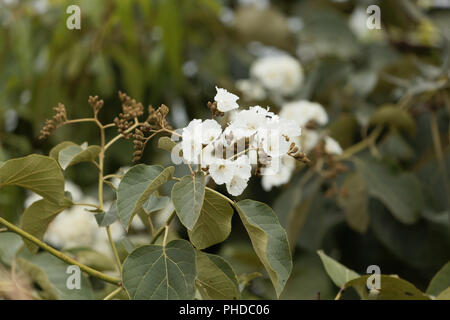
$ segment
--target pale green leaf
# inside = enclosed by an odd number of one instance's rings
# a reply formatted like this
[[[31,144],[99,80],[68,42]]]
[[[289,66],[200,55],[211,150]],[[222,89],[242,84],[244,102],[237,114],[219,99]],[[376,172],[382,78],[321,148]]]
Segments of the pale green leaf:
[[[233,209],[227,201],[207,188],[206,188],[204,200],[200,215],[193,229],[188,231],[189,239],[194,246],[199,249],[203,249],[222,242],[227,238],[231,231],[231,221],[233,213]]]
[[[172,201],[178,216],[183,225],[191,231],[199,218],[205,194],[205,175],[200,172],[195,174],[195,176],[188,175],[183,177],[180,182],[177,182],[173,187],[171,194]]]
[[[416,126],[415,122],[413,118],[409,112],[401,108],[394,105],[384,105],[377,109],[370,121],[371,124],[384,125],[389,125],[396,128],[402,129],[411,134],[415,133]]]
[[[407,281],[394,276],[386,275],[380,275],[380,289],[368,290],[367,283],[368,278],[375,275],[366,275],[351,280],[345,284],[344,288],[353,287],[363,300],[371,299],[372,300],[427,300],[431,299],[412,284]]]
[[[128,170],[120,182],[117,192],[117,207],[119,219],[124,228],[128,229],[134,216],[142,207],[149,197],[162,185],[168,181],[172,177],[174,170],[173,166],[164,169],[162,166],[151,166],[140,164]]]
[[[83,148],[83,146],[71,145],[66,147],[59,151],[58,157],[58,161],[62,169],[67,169],[68,167],[81,162],[93,162],[98,156],[102,149],[99,146],[93,145]]]
[[[20,236],[14,233],[10,232],[2,232],[0,235],[0,263],[10,266],[13,260],[16,253],[23,244],[23,242]]]
[[[9,160],[0,168],[0,188],[9,185],[14,185],[26,188],[38,194],[52,202],[56,203],[60,203],[64,201],[64,178],[60,168],[56,161],[50,157],[34,154],[26,157]]]
[[[122,278],[124,286],[131,299],[142,300],[182,299],[186,300],[194,298],[194,283],[196,272],[195,250],[190,243],[184,240],[175,240],[168,243],[165,247],[158,245],[148,245],[142,246],[133,251],[126,259],[123,265],[123,269]]]
[[[58,157],[59,153],[61,150],[70,146],[75,146],[77,145],[73,142],[69,141],[65,141],[60,143],[51,149],[49,153],[49,156],[57,161],[58,161]]]
[[[109,210],[104,213],[103,212],[101,213],[95,214],[95,217],[97,222],[100,227],[106,227],[112,224],[118,219],[117,208],[117,202],[115,201],[114,200],[109,209]]]
[[[338,288],[343,288],[346,283],[351,280],[359,277],[359,274],[350,269],[349,269],[340,263],[331,258],[327,255],[321,250],[317,252],[321,259],[325,269],[328,274],[332,280]]]
[[[211,254],[207,254],[200,251],[196,251],[197,273],[196,286],[204,300],[235,300],[239,298],[239,288],[237,276],[229,263],[219,256]]]
[[[428,287],[426,291],[426,293],[430,295],[437,296],[442,292],[449,287],[450,287],[450,262],[448,262],[437,272],[430,282]]]
[[[63,252],[70,254],[77,262],[86,265],[99,271],[115,271],[116,267],[115,262],[108,256],[100,252],[98,252],[90,248],[71,248]]]
[[[270,207],[263,203],[247,199],[237,203],[236,207],[240,217],[250,237],[254,250],[267,271],[275,289],[277,296],[280,295],[290,275],[292,268],[292,260],[286,233],[279,223],[278,218]]]
[[[41,199],[31,204],[24,212],[21,219],[21,228],[25,231],[29,233],[34,236],[40,240],[42,240],[45,233],[49,225],[57,215],[67,208],[73,204],[69,201],[64,204],[56,204],[49,201],[45,199]],[[30,251],[36,253],[39,247],[28,240],[24,239],[25,244]]]
[[[165,137],[161,137],[158,141],[158,148],[171,152],[174,147],[176,146],[176,142],[171,139],[171,138],[164,136]]]

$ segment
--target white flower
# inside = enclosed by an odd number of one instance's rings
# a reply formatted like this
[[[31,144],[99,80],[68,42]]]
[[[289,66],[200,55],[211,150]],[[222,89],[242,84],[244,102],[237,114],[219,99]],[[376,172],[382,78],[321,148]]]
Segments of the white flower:
[[[202,142],[203,138],[202,133],[202,121],[199,119],[194,119],[189,123],[187,127],[183,128],[182,137],[182,144],[183,158],[187,161],[193,163],[197,163],[202,150]]]
[[[281,163],[280,166],[277,171],[273,174],[264,174],[263,172],[262,181],[262,186],[265,191],[270,191],[273,187],[277,187],[287,183],[290,179],[292,175],[293,169],[290,165]],[[291,157],[287,156],[287,157],[292,159]]]
[[[64,211],[57,216],[50,224],[44,236],[44,240],[54,246],[64,249],[78,247],[89,247],[93,245],[95,241],[99,227],[98,226],[93,213],[85,210],[85,207],[79,206],[75,206],[70,209]],[[91,203],[95,203],[95,199],[83,199],[83,202]]]
[[[225,89],[220,88],[216,87],[217,93],[214,98],[214,99],[217,103],[217,107],[219,111],[224,112],[231,111],[229,110],[237,109],[239,106],[236,101],[240,98],[234,94],[230,93]]]
[[[230,182],[226,184],[226,186],[228,193],[234,196],[239,196],[244,191],[247,186],[248,182],[248,179],[244,179],[244,178],[238,175],[234,175]]]
[[[291,142],[287,141],[285,137],[282,135],[280,130],[271,130],[263,134],[259,135],[261,143],[262,148],[266,154],[272,157],[279,157],[287,153],[289,149]]]
[[[245,180],[245,179],[248,180],[251,176],[251,170],[252,168],[250,164],[250,160],[248,156],[247,155],[243,155],[239,157],[233,162],[235,166],[234,172],[235,176],[238,176]]]
[[[304,129],[300,138],[299,141],[298,145],[300,145],[305,153],[309,153],[318,143],[320,140],[320,136],[318,132],[314,130],[306,129]]]
[[[318,103],[312,102],[305,100],[300,100],[298,101],[290,102],[284,105],[283,105],[282,109],[279,114],[281,118],[290,119],[296,121],[299,126],[303,128],[308,122],[313,121],[320,125],[325,125],[328,121],[328,116],[323,106]]]
[[[210,175],[215,182],[216,184],[220,185],[225,183],[229,183],[233,178],[235,170],[235,167],[234,163],[230,160],[226,159],[215,158],[211,163],[209,169],[209,171]]]
[[[240,111],[236,116],[236,118],[229,126],[229,131],[231,131],[235,139],[240,139],[244,137],[249,137],[257,132],[258,129],[265,127],[266,123],[266,118],[265,114],[261,112],[260,113],[258,109],[254,109],[250,108],[252,109]]]
[[[202,143],[206,145],[207,145],[213,142],[221,135],[222,131],[222,129],[219,123],[215,120],[211,119],[208,119],[203,122],[201,127],[202,133]]]
[[[251,77],[257,79],[265,88],[274,92],[277,92],[283,95],[290,95],[296,92],[302,85],[304,76],[302,67],[299,61],[288,55],[275,55],[261,58],[254,63],[251,67],[250,72]]]
[[[325,151],[326,153],[336,155],[341,155],[343,152],[342,148],[336,140],[328,136],[327,135],[324,139],[325,143],[325,147],[324,145]]]

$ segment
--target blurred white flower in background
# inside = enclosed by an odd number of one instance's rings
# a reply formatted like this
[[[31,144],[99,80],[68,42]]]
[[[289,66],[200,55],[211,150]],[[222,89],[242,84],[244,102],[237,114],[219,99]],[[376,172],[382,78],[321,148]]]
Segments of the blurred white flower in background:
[[[257,81],[266,89],[273,92],[278,93],[284,96],[288,96],[294,94],[299,90],[303,83],[304,75],[302,66],[298,60],[286,54],[277,55],[262,57],[255,61],[250,68],[250,74],[251,78]]]
[[[299,126],[303,127],[311,121],[312,121],[322,126],[328,124],[328,116],[326,111],[323,106],[318,103],[313,102],[305,100],[301,100],[297,101],[294,101],[284,104],[280,113],[280,117],[296,121]]]

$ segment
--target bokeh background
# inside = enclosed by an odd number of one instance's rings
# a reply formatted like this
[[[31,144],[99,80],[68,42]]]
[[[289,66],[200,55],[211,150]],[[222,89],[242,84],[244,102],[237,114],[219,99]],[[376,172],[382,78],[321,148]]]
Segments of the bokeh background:
[[[334,298],[338,290],[328,277],[316,252],[320,248],[345,265],[360,273],[365,273],[368,265],[377,264],[384,274],[397,274],[424,291],[431,277],[450,259],[449,204],[449,71],[450,1],[438,0],[359,1],[305,0],[292,1],[246,0],[117,0],[103,1],[1,0],[0,5],[0,162],[34,153],[48,154],[51,147],[63,141],[98,143],[97,127],[87,124],[61,127],[45,142],[38,141],[39,130],[58,102],[65,103],[70,118],[88,117],[92,113],[87,101],[89,95],[99,95],[105,102],[100,118],[109,123],[121,110],[117,93],[120,89],[145,105],[158,106],[163,103],[170,107],[169,121],[175,129],[185,126],[191,119],[209,117],[206,103],[214,98],[216,85],[240,95],[240,106],[259,104],[280,111],[284,101],[270,95],[261,100],[247,98],[236,85],[238,80],[249,78],[249,69],[255,60],[271,52],[285,52],[300,62],[304,71],[304,80],[291,99],[305,99],[322,103],[330,118],[327,130],[340,144],[344,150],[360,142],[377,123],[384,129],[372,150],[363,150],[358,155],[365,161],[357,168],[363,172],[363,182],[372,191],[368,201],[360,203],[351,213],[344,212],[332,187],[342,185],[345,174],[323,181],[318,185],[301,185],[302,179],[308,169],[298,170],[287,185],[265,192],[257,178],[253,178],[243,197],[262,201],[272,206],[289,233],[291,242],[295,248],[293,274],[281,299],[315,299],[318,292],[323,299]],[[226,256],[238,274],[262,270],[239,220],[233,218],[233,231],[228,241],[207,250]],[[28,194],[20,188],[5,188],[0,191],[0,214],[12,221],[19,221]],[[85,194],[95,194],[97,177],[89,164],[81,164],[66,171],[66,178],[78,185]],[[120,141],[108,154],[105,171],[113,173],[121,167],[132,165],[133,145],[128,141]],[[263,277],[254,280],[246,292],[248,298],[275,298],[269,280]],[[381,9],[382,30],[369,30],[366,26],[366,7],[376,3]],[[153,144],[146,149],[142,162],[168,164],[171,158]],[[68,30],[66,7],[75,3],[81,7],[81,30]],[[376,112],[384,105],[404,111],[381,114]],[[346,183],[350,190],[361,186]]]

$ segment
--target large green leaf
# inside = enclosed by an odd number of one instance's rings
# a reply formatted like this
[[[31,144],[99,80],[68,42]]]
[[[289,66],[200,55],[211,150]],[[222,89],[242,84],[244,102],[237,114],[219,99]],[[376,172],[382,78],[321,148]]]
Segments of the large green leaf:
[[[359,277],[359,274],[350,269],[349,269],[340,263],[331,258],[327,255],[321,250],[317,252],[321,259],[326,271],[332,280],[339,288],[343,288],[346,283],[351,280]]]
[[[205,195],[205,175],[199,171],[195,176],[188,175],[183,177],[180,182],[174,184],[171,194],[172,201],[178,216],[183,225],[191,231],[199,218]]]
[[[364,160],[357,158],[353,160],[366,182],[370,196],[374,197],[383,203],[399,221],[405,224],[413,224],[419,219],[423,206],[423,197],[419,182],[413,174],[405,172],[401,173],[395,173],[391,171],[389,167],[380,162],[372,160]]]
[[[26,157],[9,160],[0,168],[0,188],[9,185],[14,185],[26,188],[38,194],[52,202],[59,203],[64,201],[64,178],[60,168],[56,161],[50,157],[34,154]]]
[[[49,225],[54,218],[60,213],[64,210],[72,205],[71,201],[67,200],[65,204],[56,204],[49,201],[45,199],[41,199],[31,204],[24,212],[22,216],[21,223],[21,228],[25,231],[31,234],[37,238],[42,240],[45,233]],[[38,247],[29,240],[24,239],[25,244],[30,251],[34,253],[38,251]]]
[[[446,264],[438,271],[429,284],[428,289],[427,287],[426,293],[430,295],[437,296],[442,292],[449,287],[450,287],[450,262]]]
[[[182,240],[175,240],[170,242],[166,246],[154,245],[148,245],[142,246],[133,251],[126,259],[123,265],[122,279],[125,288],[131,299],[146,300],[177,299],[194,299],[194,283],[196,272],[195,251],[189,242]]]
[[[200,251],[196,252],[197,271],[196,286],[204,300],[235,300],[239,298],[239,288],[237,276],[229,263],[219,256],[211,254],[207,254]]]
[[[286,233],[279,223],[278,218],[270,207],[263,203],[247,199],[237,203],[236,207],[240,217],[250,237],[254,250],[267,271],[276,291],[277,296],[280,295],[290,275],[292,268],[292,260]]]
[[[231,231],[231,221],[234,210],[227,201],[209,189],[206,189],[204,200],[200,215],[193,229],[188,231],[189,237],[192,244],[199,249],[203,249],[218,243],[222,242],[227,238]]]
[[[386,300],[428,300],[431,299],[412,284],[407,281],[394,276],[386,275],[380,275],[380,289],[370,291],[367,287],[367,279],[372,275],[366,275],[351,280],[345,284],[344,288],[353,287],[357,291],[361,298],[365,300],[369,299]]]
[[[344,188],[338,197],[338,204],[343,209],[347,223],[354,230],[361,233],[365,233],[369,223],[368,200],[368,194],[367,187],[363,178],[362,175],[356,172],[357,173],[352,173],[346,176],[341,187]]]
[[[28,250],[24,249],[17,254],[17,262],[20,268],[37,283],[42,290],[41,294],[42,298],[47,299],[72,300],[88,300],[93,299],[93,291],[90,283],[83,273],[84,272],[80,272],[80,289],[68,289],[67,284],[68,278],[74,274],[68,272],[69,265],[48,253],[45,252],[33,255]]]
[[[59,151],[58,156],[58,161],[62,169],[66,170],[65,169],[75,164],[82,162],[93,162],[97,157],[101,151],[100,147],[96,145],[87,146],[81,145],[82,146],[74,145],[69,145]]]
[[[117,207],[119,219],[124,228],[128,229],[134,216],[142,207],[147,200],[151,195],[155,191],[172,177],[174,170],[173,166],[164,169],[164,168],[160,166],[139,164],[128,170],[120,182],[117,192]]]

